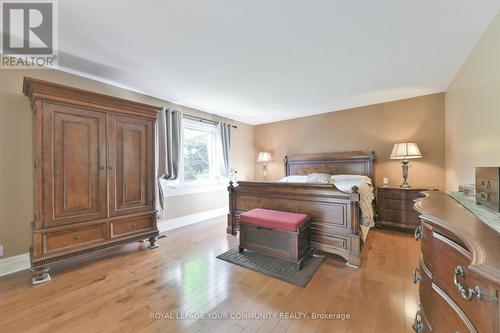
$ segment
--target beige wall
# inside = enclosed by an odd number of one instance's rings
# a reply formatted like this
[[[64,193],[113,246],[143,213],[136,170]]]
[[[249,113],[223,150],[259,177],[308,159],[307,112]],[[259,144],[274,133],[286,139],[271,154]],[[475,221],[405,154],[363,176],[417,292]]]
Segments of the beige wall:
[[[377,156],[375,167],[376,184],[382,184],[382,177],[388,177],[392,184],[399,185],[402,180],[400,162],[388,159],[394,143],[404,140],[416,141],[423,153],[423,159],[411,161],[409,181],[412,185],[431,186],[443,189],[445,181],[444,168],[445,164],[444,105],[444,93],[436,94],[335,112],[256,126],[254,130],[256,151],[272,151],[274,162],[268,168],[268,179],[276,180],[284,176],[283,156],[301,153],[316,153],[360,150],[366,152],[375,151]],[[260,165],[256,164],[256,179],[262,179],[262,170]]]
[[[168,197],[166,199],[166,210],[165,214],[162,218],[162,221],[175,218],[193,214],[225,207],[228,205],[228,191],[224,189],[220,190],[185,195]]]
[[[123,89],[77,76],[53,70],[0,70],[0,230],[0,244],[4,244],[5,257],[27,252],[31,243],[30,235],[31,231],[30,224],[33,219],[33,183],[32,168],[33,164],[32,153],[33,149],[32,140],[32,115],[28,100],[22,93],[22,81],[24,76],[29,76],[72,86],[145,103],[176,108],[190,114],[202,114],[198,111]],[[167,219],[223,207],[227,205],[227,194],[223,191],[215,191],[167,198]],[[252,179],[254,175],[253,127],[246,124],[235,122],[239,129],[233,130],[232,165],[238,171],[240,179]],[[203,114],[206,118],[219,119],[215,115]]]
[[[451,190],[456,190],[459,184],[465,184],[474,183],[475,166],[500,166],[500,12],[490,24],[446,92],[446,110],[445,114],[446,124],[446,189]]]

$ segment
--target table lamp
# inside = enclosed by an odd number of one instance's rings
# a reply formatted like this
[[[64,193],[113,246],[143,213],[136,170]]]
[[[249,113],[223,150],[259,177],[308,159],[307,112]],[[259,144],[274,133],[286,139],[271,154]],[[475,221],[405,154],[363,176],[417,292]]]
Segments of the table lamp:
[[[258,162],[263,164],[263,170],[264,180],[267,180],[267,166],[271,161],[272,163],[272,157],[270,152],[259,152],[258,158]]]
[[[394,159],[401,160],[402,165],[403,183],[399,186],[402,188],[410,188],[411,186],[407,183],[409,163],[409,159],[413,159],[422,158],[422,156],[416,143],[412,142],[404,142],[402,143],[398,143],[394,144],[390,157],[390,159]]]

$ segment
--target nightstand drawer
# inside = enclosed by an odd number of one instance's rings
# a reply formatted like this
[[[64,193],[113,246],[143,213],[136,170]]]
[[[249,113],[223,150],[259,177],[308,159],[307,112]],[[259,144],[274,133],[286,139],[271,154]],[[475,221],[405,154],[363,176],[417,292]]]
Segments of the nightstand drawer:
[[[408,211],[388,209],[384,209],[383,212],[382,219],[385,221],[400,222],[398,223],[413,225],[418,225],[420,222],[418,213],[414,211]]]
[[[395,187],[377,187],[377,207],[379,218],[378,224],[381,226],[395,227],[408,230],[413,232],[416,227],[420,224],[419,214],[414,209],[414,200],[421,197],[421,192],[432,190],[432,189],[416,187],[410,189],[406,189]]]
[[[414,205],[413,201],[402,200],[394,199],[385,199],[383,203],[384,208],[388,209],[397,210],[413,211],[413,205]]]
[[[383,195],[384,199],[396,199],[412,201],[420,197],[420,191],[400,190],[386,190]]]

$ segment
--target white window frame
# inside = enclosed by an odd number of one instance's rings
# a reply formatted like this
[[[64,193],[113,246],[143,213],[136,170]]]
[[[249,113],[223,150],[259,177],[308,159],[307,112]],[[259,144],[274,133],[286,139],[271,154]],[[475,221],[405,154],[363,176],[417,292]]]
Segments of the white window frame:
[[[179,175],[178,180],[166,182],[165,197],[182,195],[194,193],[214,191],[225,189],[225,181],[218,175],[217,164],[217,137],[216,133],[217,129],[217,125],[185,118],[183,118],[181,150],[182,155],[179,167]],[[189,129],[209,133],[211,136],[211,142],[209,147],[209,156],[210,180],[206,182],[200,182],[186,183],[185,179],[184,162],[184,129]]]

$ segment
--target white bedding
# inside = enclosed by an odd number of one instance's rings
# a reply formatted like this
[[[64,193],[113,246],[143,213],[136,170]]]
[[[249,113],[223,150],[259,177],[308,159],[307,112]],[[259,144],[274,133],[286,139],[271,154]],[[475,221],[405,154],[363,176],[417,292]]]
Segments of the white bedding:
[[[295,175],[291,175],[293,176],[288,176],[283,178],[279,180],[279,182],[283,182],[298,183],[307,183],[308,177],[309,176]]]
[[[361,219],[360,232],[363,240],[365,242],[370,228],[374,226],[374,215],[372,203],[374,199],[374,190],[371,179],[369,177],[360,175],[332,175],[329,181],[336,186],[341,192],[351,193],[353,185],[359,187],[360,201],[360,206],[362,214]],[[280,180],[280,182],[301,183],[308,183],[308,176],[295,175],[286,177]]]

